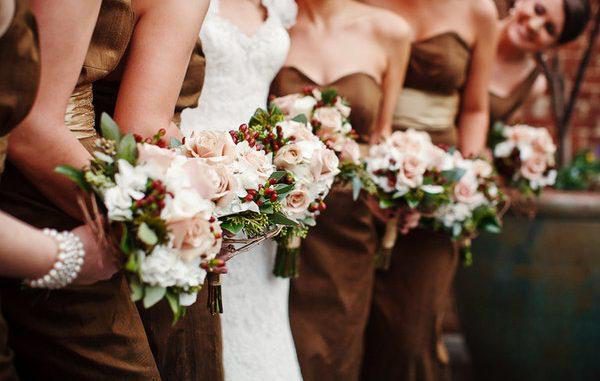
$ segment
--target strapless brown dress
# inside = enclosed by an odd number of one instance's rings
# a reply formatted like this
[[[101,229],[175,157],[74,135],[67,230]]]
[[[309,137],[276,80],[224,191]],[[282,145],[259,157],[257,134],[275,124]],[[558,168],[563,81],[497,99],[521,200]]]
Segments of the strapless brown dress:
[[[141,303],[138,304],[138,309],[143,322],[154,357],[163,380],[210,380],[219,381],[224,379],[222,355],[222,339],[220,319],[219,315],[212,316],[206,307],[207,297],[207,287],[204,287],[198,295],[198,301],[188,308],[185,316],[180,319],[176,325],[172,327],[172,313],[167,302],[163,301],[149,309],[145,309]],[[193,50],[179,97],[176,104],[174,122],[179,125],[180,113],[185,107],[196,107],[204,81],[205,59],[199,39]],[[113,116],[124,65],[123,61],[112,73],[94,84],[93,94],[97,123],[103,111]]]
[[[323,380],[358,380],[363,352],[363,336],[368,316],[373,284],[374,268],[373,264],[377,240],[373,216],[363,200],[353,202],[351,188],[338,186],[333,188],[326,200],[327,210],[318,217],[317,224],[302,243],[300,261],[300,277],[291,281],[290,302],[290,321],[304,381]],[[285,67],[277,75],[271,86],[271,94],[277,96],[301,92],[304,87],[313,86],[333,88],[349,101],[352,108],[350,119],[362,142],[366,143],[376,120],[383,92],[377,82],[370,76],[362,73],[348,75],[324,86],[317,84],[300,71],[292,67]]]
[[[441,325],[450,290],[458,262],[458,254],[448,234],[416,229],[405,235],[399,234],[392,256],[389,271],[377,271],[371,312],[366,333],[366,353],[364,361],[362,379],[366,381],[436,381],[448,378],[447,354],[441,340]],[[404,97],[408,94],[419,96],[424,105],[417,105],[416,115],[411,115],[412,110],[403,110],[411,118],[401,117],[394,119],[411,121],[410,126],[394,125],[394,129],[419,128],[428,132],[436,144],[456,145],[456,130],[455,123],[459,103],[445,97],[458,97],[467,77],[471,51],[468,45],[455,33],[445,33],[413,43],[406,79]],[[427,125],[427,118],[419,121],[419,113],[427,114],[429,98],[440,108],[439,113],[450,117],[445,124],[441,123],[432,128]],[[444,104],[455,108],[443,110]],[[430,119],[437,120],[436,115],[427,115]],[[383,225],[378,222],[379,230],[383,231]]]
[[[15,12],[8,28],[0,38],[0,100],[0,176],[2,175],[8,140],[8,133],[24,119],[33,105],[39,84],[40,70],[40,61],[38,35],[35,20],[25,1],[16,1],[15,6]],[[8,344],[8,329],[1,312],[1,300],[0,302],[0,380],[7,381],[18,381],[17,373],[13,365],[13,353]]]
[[[491,125],[497,122],[507,122],[510,118],[523,104],[527,99],[537,79],[541,73],[540,67],[535,67],[530,73],[511,93],[506,96],[499,96],[492,92],[489,93],[490,97],[490,119]]]

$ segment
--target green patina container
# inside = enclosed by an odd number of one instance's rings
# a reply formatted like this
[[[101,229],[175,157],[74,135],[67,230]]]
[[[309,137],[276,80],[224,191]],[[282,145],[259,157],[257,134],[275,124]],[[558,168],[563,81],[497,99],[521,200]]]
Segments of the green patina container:
[[[462,326],[471,355],[476,380],[528,381],[539,380],[600,380],[600,193],[546,191],[536,203],[537,213],[534,219],[512,213],[506,216],[503,233],[499,235],[485,234],[473,242],[474,264],[459,271],[456,283],[457,299]]]

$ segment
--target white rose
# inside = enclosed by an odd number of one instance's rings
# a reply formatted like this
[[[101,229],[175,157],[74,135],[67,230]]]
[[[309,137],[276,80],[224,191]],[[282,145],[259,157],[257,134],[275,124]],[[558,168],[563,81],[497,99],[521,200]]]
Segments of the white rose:
[[[290,120],[278,123],[277,126],[281,127],[284,139],[291,139],[297,142],[306,140],[310,140],[314,139],[314,135],[311,130],[308,126],[302,123]]]
[[[309,121],[313,110],[318,100],[310,96],[306,96],[296,100],[293,105],[292,113],[290,113],[290,116],[294,117],[301,114],[305,116]]]
[[[348,118],[349,117],[351,112],[351,109],[348,105],[344,104],[344,103],[341,97],[338,97],[335,102],[335,106],[340,113],[341,113],[344,118]]]
[[[169,223],[189,219],[198,216],[200,216],[206,219],[210,218],[214,209],[214,204],[210,201],[201,197],[200,194],[193,190],[189,189],[182,189],[175,192],[174,197],[168,196],[165,199],[165,206],[161,212],[161,218]]]

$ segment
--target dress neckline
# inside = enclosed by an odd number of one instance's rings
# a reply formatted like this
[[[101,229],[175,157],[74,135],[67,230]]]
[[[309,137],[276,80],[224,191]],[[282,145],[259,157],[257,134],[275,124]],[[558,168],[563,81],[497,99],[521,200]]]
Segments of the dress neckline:
[[[429,42],[438,39],[445,37],[451,37],[463,46],[467,51],[471,51],[472,49],[468,43],[458,32],[454,31],[447,31],[445,32],[438,33],[428,37],[413,41],[412,45],[415,46]]]
[[[227,25],[237,33],[244,37],[248,40],[252,40],[256,38],[266,26],[270,21],[272,17],[272,12],[269,8],[269,6],[265,4],[263,0],[260,1],[261,5],[267,12],[266,16],[262,22],[260,26],[253,31],[253,33],[249,34],[245,32],[237,25],[231,20],[225,17],[220,14],[220,5],[219,0],[211,0],[211,5],[214,3],[213,13],[214,17],[218,18],[221,22]]]
[[[499,99],[505,100],[509,99],[513,97],[518,93],[522,91],[525,86],[528,85],[532,86],[534,81],[536,80],[540,73],[540,69],[536,66],[531,70],[525,78],[521,81],[505,95],[501,95],[493,90],[489,90],[490,95]]]
[[[291,65],[285,66],[281,70],[285,69],[292,70],[296,72],[304,78],[309,81],[313,84],[321,88],[331,86],[337,83],[354,76],[361,76],[366,77],[372,81],[377,87],[380,87],[378,80],[371,74],[364,72],[358,71],[345,74],[339,77],[334,80],[327,83],[322,84],[314,80],[303,71],[295,66]]]

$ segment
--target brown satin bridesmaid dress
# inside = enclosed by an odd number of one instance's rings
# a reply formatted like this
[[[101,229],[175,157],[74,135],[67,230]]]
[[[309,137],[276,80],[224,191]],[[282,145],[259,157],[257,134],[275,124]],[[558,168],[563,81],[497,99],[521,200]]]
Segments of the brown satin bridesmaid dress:
[[[167,302],[163,301],[149,309],[145,309],[140,303],[138,309],[144,325],[152,351],[163,381],[196,380],[209,380],[219,381],[224,379],[222,352],[222,339],[220,317],[211,315],[206,307],[207,297],[207,286],[198,295],[198,301],[188,308],[185,316],[173,327],[172,322],[172,313]],[[180,113],[184,108],[196,107],[204,81],[205,59],[199,39],[193,50],[179,97],[177,101],[173,121],[179,125]],[[93,101],[96,112],[96,124],[104,111],[113,116],[121,77],[126,62],[122,61],[120,65],[109,75],[95,83],[93,89]]]
[[[507,122],[511,117],[523,104],[527,99],[536,81],[541,73],[541,69],[537,67],[530,72],[530,74],[511,92],[505,96],[500,96],[490,91],[490,119],[491,125],[497,122]]]
[[[405,235],[399,234],[392,256],[389,271],[377,271],[370,318],[366,333],[366,347],[362,379],[366,381],[435,381],[449,378],[448,357],[441,339],[441,325],[450,290],[458,262],[458,254],[448,234],[416,229]],[[466,81],[471,52],[469,47],[456,33],[444,33],[413,44],[404,88],[394,118],[394,129],[414,128],[428,132],[435,144],[456,145],[457,137],[455,122],[460,104],[460,92]],[[381,232],[384,224],[378,223]]]
[[[290,298],[290,322],[304,381],[327,380],[358,381],[363,353],[363,336],[369,312],[374,276],[374,257],[377,241],[374,220],[364,200],[353,201],[350,187],[335,186],[326,199],[327,210],[318,217],[318,225],[310,231],[307,238],[302,242],[300,261],[300,277],[291,281]],[[301,92],[307,86],[334,88],[349,101],[352,108],[350,118],[353,128],[359,133],[361,142],[368,142],[372,127],[376,122],[382,96],[381,88],[374,78],[362,73],[348,75],[321,87],[296,68],[284,67],[275,78],[271,87],[271,95],[278,96]]]
[[[2,175],[8,142],[8,133],[23,120],[33,105],[39,84],[40,67],[39,44],[36,23],[25,1],[16,1],[13,18],[8,28],[0,38],[0,89],[0,176]],[[13,353],[8,344],[8,329],[1,313],[2,303],[0,299],[0,381],[15,381],[19,378],[13,365]],[[0,288],[2,285],[2,280],[0,280]]]
[[[150,349],[142,323],[135,306],[130,300],[128,287],[122,275],[116,275],[112,279],[89,286],[73,286],[54,291],[23,289],[17,284],[2,289],[3,309],[9,329],[9,343],[15,352],[15,365],[22,379],[66,380],[97,380],[116,379],[139,380],[159,380],[160,376]],[[109,0],[103,2],[98,21],[77,86],[71,98],[64,121],[84,146],[89,147],[95,136],[93,121],[94,111],[91,102],[91,91],[93,83],[111,72],[123,57],[134,27],[134,16],[129,1]],[[0,208],[28,223],[38,227],[51,227],[61,230],[72,229],[81,223],[64,213],[48,200],[9,162],[7,166],[6,177],[0,185]]]

